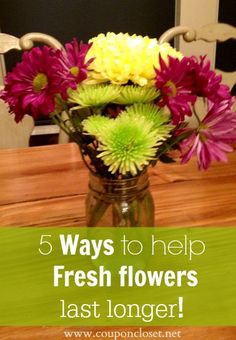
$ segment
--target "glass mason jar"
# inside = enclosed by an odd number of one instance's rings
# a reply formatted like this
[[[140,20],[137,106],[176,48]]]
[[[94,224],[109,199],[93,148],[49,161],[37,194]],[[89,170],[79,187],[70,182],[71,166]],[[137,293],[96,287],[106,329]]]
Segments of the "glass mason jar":
[[[112,180],[100,177],[90,173],[89,182],[89,190],[86,201],[86,222],[88,227],[154,227],[154,204],[152,196],[149,190],[149,184],[148,173],[145,172],[135,178],[116,180]]]

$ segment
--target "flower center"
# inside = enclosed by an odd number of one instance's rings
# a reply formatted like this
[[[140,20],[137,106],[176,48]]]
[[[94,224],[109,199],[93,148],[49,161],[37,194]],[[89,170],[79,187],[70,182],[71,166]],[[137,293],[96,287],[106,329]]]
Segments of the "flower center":
[[[78,76],[79,72],[79,67],[75,66],[74,66],[70,68],[70,71],[73,76]]]
[[[204,124],[201,122],[197,130],[198,131],[200,140],[204,143],[205,142],[209,139],[208,138],[204,132],[204,130],[207,130],[208,128],[209,127],[205,124]]]
[[[166,88],[168,88],[168,96],[173,97],[175,97],[177,92],[177,89],[175,85],[172,81],[168,80],[165,85]]]
[[[207,130],[209,128],[207,124],[205,124],[202,122],[200,122],[197,130],[199,133],[203,130]]]
[[[45,88],[45,87],[48,83],[48,81],[47,76],[43,73],[39,73],[34,77],[33,82],[33,87],[36,92],[40,92],[41,90]]]
[[[199,137],[201,142],[205,143],[208,139],[206,135],[200,132]]]

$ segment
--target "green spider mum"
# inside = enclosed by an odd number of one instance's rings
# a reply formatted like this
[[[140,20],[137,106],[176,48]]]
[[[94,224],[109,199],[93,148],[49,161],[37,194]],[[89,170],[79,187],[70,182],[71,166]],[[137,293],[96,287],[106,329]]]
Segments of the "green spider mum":
[[[98,151],[101,152],[96,156],[102,159],[104,163],[112,174],[118,172],[123,175],[130,173],[134,176],[153,160],[159,146],[169,137],[169,133],[172,128],[169,124],[169,118],[162,114],[160,109],[154,105],[148,104],[136,104],[124,111],[115,119],[111,119],[107,117],[96,115],[90,117],[83,121],[84,131],[89,134],[95,136],[99,143]]]
[[[69,90],[68,93],[68,102],[77,104],[82,107],[100,107],[114,101],[119,95],[120,91],[120,87],[115,85],[107,84],[100,84],[96,85],[86,85],[78,86],[76,90]]]
[[[147,165],[148,165],[150,160],[154,159],[157,147],[160,143],[157,132],[153,128],[153,124],[149,122],[143,117],[136,117],[130,118],[128,115],[122,114],[115,120],[111,120],[112,124],[109,123],[99,136],[100,145],[97,150],[102,152],[97,157],[101,158],[105,165],[109,167],[108,170],[113,174],[118,172],[123,175],[130,173],[134,176]]]
[[[112,126],[114,121],[107,117],[99,115],[95,115],[89,117],[82,122],[84,132],[94,136],[95,136],[98,140],[100,135],[103,135],[104,131],[105,130],[109,128],[109,126]]]
[[[141,116],[146,118],[149,122],[153,123],[153,129],[157,130],[160,137],[163,136],[165,140],[168,136],[169,138],[169,132],[173,129],[173,125],[169,124],[170,118],[170,116],[164,113],[163,109],[158,107],[157,105],[151,104],[135,104],[131,106],[126,108],[125,112],[130,118],[135,117],[133,116],[139,117]]]
[[[159,91],[157,91],[155,87],[143,87],[130,85],[128,86],[121,86],[121,89],[119,97],[115,100],[115,104],[127,105],[135,103],[147,103],[152,101],[158,97],[159,95]]]
[[[134,176],[147,165],[148,165],[150,160],[154,159],[158,145],[162,143],[163,137],[158,135],[157,130],[153,129],[153,123],[148,121],[145,117],[140,117],[128,115],[124,112],[116,119],[111,119],[106,117],[96,116],[91,116],[83,122],[84,130],[88,133],[95,136],[99,142],[99,146],[97,150],[100,152],[97,157],[102,159],[105,165],[109,167],[108,170],[112,173],[118,172],[123,175],[130,173]]]

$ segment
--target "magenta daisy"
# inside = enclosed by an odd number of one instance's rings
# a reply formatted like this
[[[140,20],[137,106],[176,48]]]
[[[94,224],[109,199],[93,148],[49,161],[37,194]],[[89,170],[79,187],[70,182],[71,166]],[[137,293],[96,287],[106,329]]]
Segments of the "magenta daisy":
[[[54,103],[54,97],[57,90],[55,83],[54,73],[51,68],[55,61],[51,49],[46,46],[42,48],[37,47],[32,49],[30,52],[25,52],[22,58],[22,62],[18,63],[12,72],[8,73],[5,79],[5,87],[0,96],[9,106],[11,112],[15,113],[15,119],[17,123],[22,119],[25,114],[31,115],[36,119],[42,115],[47,116],[54,111],[55,104]]]
[[[236,140],[236,112],[231,112],[232,100],[224,100],[220,102],[214,102],[208,101],[208,111],[204,119],[199,124],[198,128],[194,129],[187,128],[182,130],[182,132],[193,132],[190,136],[180,143],[180,147],[182,154],[182,163],[188,162],[191,157],[196,153],[199,169],[207,169],[212,161],[220,161],[227,162],[226,152],[234,151],[230,144]]]
[[[170,56],[168,57],[168,61],[166,64],[160,55],[159,59],[160,65],[160,69],[155,69],[156,75],[156,86],[161,92],[161,98],[158,104],[161,106],[167,105],[172,113],[172,120],[174,124],[178,124],[184,120],[185,115],[192,116],[191,104],[194,104],[196,100],[196,95],[192,93],[193,87],[193,80],[190,74],[191,68],[191,59],[185,57],[181,60],[179,60]]]
[[[206,56],[200,56],[199,59],[195,57],[191,57],[192,69],[192,77],[194,82],[194,86],[193,91],[198,96],[206,97],[211,100],[215,101],[215,98],[224,99],[228,99],[231,97],[229,88],[227,85],[221,84],[222,76],[216,74],[216,72],[210,69],[210,61],[206,59]]]
[[[69,88],[76,89],[78,84],[87,78],[87,68],[94,59],[90,59],[87,63],[85,60],[86,55],[92,44],[84,44],[81,42],[79,46],[77,40],[74,38],[72,42],[65,45],[65,50],[57,50],[58,63],[53,66],[56,72],[58,83],[60,83],[62,96],[65,100],[67,97],[67,89]]]

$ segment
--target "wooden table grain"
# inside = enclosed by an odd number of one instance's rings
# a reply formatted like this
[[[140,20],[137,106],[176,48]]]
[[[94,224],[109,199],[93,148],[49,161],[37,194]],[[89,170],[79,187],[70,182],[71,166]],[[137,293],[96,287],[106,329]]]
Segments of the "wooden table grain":
[[[77,145],[71,143],[63,145],[56,145],[18,149],[0,150],[0,226],[85,226],[85,209],[84,202],[87,192],[88,172],[81,159]],[[206,227],[216,226],[229,227],[236,227],[236,152],[229,154],[229,160],[228,164],[214,163],[208,171],[198,171],[195,160],[185,165],[175,164],[159,164],[154,168],[150,168],[150,186],[155,202],[155,226],[167,227],[172,226],[178,226],[189,227],[193,226]],[[64,331],[69,329],[61,327],[0,327],[0,340],[53,339],[57,340],[65,339]],[[158,327],[158,330],[167,331],[181,331],[181,339],[192,340],[204,339],[208,340],[230,340],[236,339],[236,327]],[[126,327],[121,329],[126,330],[131,329]],[[148,330],[156,328],[142,328]]]
[[[84,203],[87,191],[88,171],[81,159],[77,145],[70,143],[69,144],[6,150],[0,150],[0,226],[85,226],[85,210]],[[155,203],[155,226],[236,226],[236,152],[229,154],[229,160],[227,164],[219,163],[213,164],[211,168],[206,171],[198,171],[195,160],[185,165],[175,164],[159,164],[154,168],[150,168],[150,185]]]

